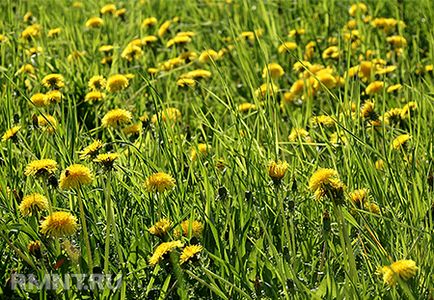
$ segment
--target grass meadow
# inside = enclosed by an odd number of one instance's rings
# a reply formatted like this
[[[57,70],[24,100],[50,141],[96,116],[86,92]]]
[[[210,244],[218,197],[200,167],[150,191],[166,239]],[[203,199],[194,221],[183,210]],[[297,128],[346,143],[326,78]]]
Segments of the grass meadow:
[[[434,212],[433,169],[434,96],[433,73],[434,49],[434,9],[430,0],[404,0],[351,2],[344,0],[292,1],[216,0],[186,1],[128,0],[104,1],[36,0],[0,1],[0,299],[434,299]],[[82,274],[83,282],[76,280],[66,284],[69,275]],[[96,286],[94,274],[105,277]]]

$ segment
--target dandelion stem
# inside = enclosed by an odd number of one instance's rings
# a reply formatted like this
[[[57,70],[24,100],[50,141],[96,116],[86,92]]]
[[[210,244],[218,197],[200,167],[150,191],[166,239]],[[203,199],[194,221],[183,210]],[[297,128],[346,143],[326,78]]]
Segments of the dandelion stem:
[[[181,300],[182,299],[188,299],[188,296],[186,287],[185,282],[184,275],[179,263],[179,254],[175,251],[174,251],[170,253],[170,261],[172,265],[175,276],[177,280],[177,293]]]
[[[113,216],[112,215],[112,203],[110,194],[111,182],[111,171],[107,171],[107,178],[104,189],[106,201],[106,223],[107,221],[106,230],[105,246],[104,261],[104,274],[108,274],[109,266],[110,243],[110,239],[112,220]]]
[[[335,211],[337,216],[340,227],[340,232],[341,242],[343,250],[345,262],[347,262],[350,275],[351,279],[354,283],[358,283],[358,278],[356,265],[353,250],[349,239],[349,235],[346,223],[342,213],[342,209],[340,205],[334,204]]]
[[[87,252],[88,260],[88,265],[89,273],[92,274],[93,270],[93,264],[92,259],[91,248],[88,234],[85,216],[82,198],[81,196],[80,189],[77,189],[77,197],[79,205],[81,224],[82,222],[83,235],[85,242]]]

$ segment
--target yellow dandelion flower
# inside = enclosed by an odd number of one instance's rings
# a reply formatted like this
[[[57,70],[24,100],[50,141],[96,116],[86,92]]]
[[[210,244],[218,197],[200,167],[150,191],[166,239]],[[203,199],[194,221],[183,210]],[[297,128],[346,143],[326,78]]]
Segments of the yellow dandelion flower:
[[[158,32],[158,36],[161,37],[165,35],[169,30],[170,27],[172,23],[172,21],[168,20],[166,21],[159,27]]]
[[[33,74],[35,73],[35,69],[33,65],[29,64],[24,64],[17,72],[17,74],[22,74],[24,73],[29,74]]]
[[[149,116],[145,111],[139,118],[142,123],[145,123],[149,121]]]
[[[139,123],[133,124],[122,129],[122,132],[126,135],[139,135],[142,129],[142,124],[140,121]]]
[[[88,28],[96,28],[100,27],[104,24],[104,20],[102,18],[98,17],[91,17],[86,21],[85,26]]]
[[[91,173],[90,169],[83,165],[79,164],[73,164],[67,168],[63,171],[60,177],[59,184],[60,188],[65,190],[77,188],[78,186],[90,184],[93,180],[93,177]]]
[[[166,254],[170,253],[172,251],[177,248],[181,248],[183,245],[181,241],[177,240],[176,241],[166,242],[162,243],[155,249],[153,254],[149,260],[149,265],[154,266],[160,262]]]
[[[256,110],[257,108],[257,106],[255,104],[246,102],[241,104],[238,107],[238,111],[242,113],[245,113]]]
[[[30,100],[33,104],[34,105],[38,107],[42,107],[47,105],[48,101],[47,100],[47,96],[45,94],[41,93],[36,93],[30,97]]]
[[[155,42],[159,40],[158,39],[157,37],[153,35],[148,35],[150,36],[145,36],[141,41],[143,46],[146,46],[147,45]]]
[[[78,9],[82,8],[84,6],[82,2],[80,1],[75,1],[72,3],[72,7]]]
[[[158,73],[159,71],[159,69],[154,67],[151,67],[147,69],[147,71],[150,75],[154,75]]]
[[[18,133],[21,128],[21,126],[15,126],[9,129],[3,134],[2,139],[3,142],[8,141],[8,140],[16,138],[16,137]]]
[[[63,94],[58,90],[51,90],[45,94],[46,98],[48,104],[53,103],[60,103],[63,97]]]
[[[192,236],[190,237],[200,238],[202,235],[204,227],[203,223],[197,220],[186,220],[180,223],[181,227],[183,236],[187,237]],[[175,233],[175,236],[179,236],[179,231]]]
[[[368,189],[364,188],[360,189],[358,189],[351,192],[349,194],[351,201],[358,207],[363,207],[368,198]]]
[[[177,37],[186,36],[191,38],[192,37],[196,35],[196,33],[192,31],[181,31],[183,32],[178,32],[176,35]]]
[[[96,156],[97,157],[93,160],[94,162],[102,164],[104,167],[108,168],[112,168],[115,160],[116,160],[119,158],[119,154],[117,153],[104,153]]]
[[[166,218],[163,218],[158,221],[151,227],[147,230],[153,235],[157,235],[155,236],[161,237],[165,236],[168,232],[172,225],[172,223],[170,220]]]
[[[383,120],[386,124],[398,124],[402,119],[402,109],[400,108],[393,108],[384,113]]]
[[[172,108],[170,107],[165,109],[159,113],[159,118],[164,122],[169,121],[174,123],[182,120],[182,115],[180,111],[176,108]],[[154,115],[151,121],[155,124],[158,122],[158,117],[155,115]]]
[[[43,53],[43,48],[38,46],[39,47],[31,47],[30,49],[26,49],[25,52],[27,56],[31,57],[35,55],[37,55],[41,53]]]
[[[201,69],[197,69],[183,74],[180,76],[180,79],[188,79],[205,78],[210,78],[212,75],[213,74],[209,71]]]
[[[286,42],[282,44],[278,47],[278,53],[285,53],[296,49],[297,48],[297,44],[294,42]]]
[[[377,93],[382,90],[384,86],[384,82],[382,81],[375,81],[373,82],[372,82],[366,87],[365,92],[367,95],[371,95]]]
[[[116,10],[114,14],[116,17],[120,18],[124,18],[127,12],[127,9],[126,8],[122,8],[117,10]]]
[[[355,16],[359,13],[362,14],[366,13],[368,9],[365,3],[359,2],[360,3],[353,4],[350,6],[349,11],[350,16]]]
[[[38,193],[34,193],[34,194],[24,196],[22,201],[19,206],[20,213],[24,216],[28,216],[33,214],[33,212],[41,211],[49,209],[48,208],[48,199],[44,196]]]
[[[194,87],[196,85],[196,81],[194,79],[186,78],[182,78],[177,80],[176,85],[180,87]]]
[[[400,84],[394,84],[396,85],[392,85],[387,88],[386,92],[388,93],[392,93],[401,89],[402,87],[402,85]]]
[[[415,111],[417,108],[417,103],[412,101],[410,102],[409,102],[402,108],[401,113],[401,117],[402,119],[407,118],[410,114],[410,112]]]
[[[308,43],[307,43],[305,47],[304,59],[307,60],[311,60],[313,58],[315,50],[316,44],[316,42],[312,41]]]
[[[170,175],[166,173],[162,172],[158,172],[151,175],[146,179],[144,185],[147,191],[150,192],[163,192],[167,190],[172,189],[175,185],[175,179]]]
[[[113,51],[114,47],[113,45],[103,45],[98,48],[99,53],[100,52],[102,52],[102,53],[107,55],[109,53]]]
[[[375,109],[375,105],[373,101],[369,100],[368,100],[364,102],[360,110],[360,116],[365,119],[369,119],[374,120],[378,117],[377,116],[374,109]]]
[[[213,61],[214,61],[218,60],[219,56],[217,52],[216,51],[212,49],[208,49],[208,50],[203,51],[200,55],[198,59],[199,62],[203,64]]]
[[[190,158],[193,162],[197,158],[199,154],[203,156],[209,155],[208,154],[211,149],[211,146],[208,145],[203,143],[199,143],[197,146],[197,148],[195,147],[192,148],[190,152]]]
[[[315,116],[310,119],[311,124],[315,125],[313,126],[318,126],[331,127],[335,124],[335,120],[331,117],[326,115],[322,115],[318,116]]]
[[[59,34],[60,36],[60,34],[62,30],[61,28],[53,28],[55,29],[50,29],[48,32],[47,36],[51,38],[53,37],[57,37]]]
[[[303,28],[296,28],[298,29],[293,29],[289,31],[288,36],[291,37],[300,36],[305,34],[306,32],[307,31]]]
[[[274,79],[276,79],[282,77],[284,74],[285,73],[283,69],[279,64],[275,63],[270,63],[263,69],[262,76],[263,78],[267,78],[269,76]]]
[[[38,126],[40,127],[49,133],[53,133],[56,130],[57,126],[57,121],[53,116],[46,114],[45,115],[41,115],[37,117],[38,122]]]
[[[32,38],[36,38],[41,35],[40,34],[42,29],[42,26],[39,24],[32,24],[24,29],[21,34],[21,37],[26,40],[31,40]]]
[[[30,162],[26,167],[24,174],[26,176],[33,176],[50,175],[54,173],[57,169],[57,163],[55,160],[49,159],[42,159],[40,160],[35,160]]]
[[[189,245],[184,248],[180,256],[180,264],[183,264],[188,261],[192,259],[200,253],[203,249],[204,248],[200,245]]]
[[[132,113],[126,110],[122,109],[113,109],[106,113],[102,119],[102,125],[105,127],[115,127],[128,123],[130,123],[132,119]]]
[[[267,94],[271,96],[276,94],[278,90],[278,86],[272,83],[263,83],[255,92],[255,96],[258,97],[265,97]]]
[[[105,14],[113,14],[115,13],[117,8],[116,9],[116,5],[111,3],[112,4],[107,4],[103,6],[100,10],[100,13],[104,15]]]
[[[156,25],[158,21],[157,20],[155,17],[149,17],[145,19],[142,22],[141,26],[144,27],[148,27]]]
[[[289,141],[291,142],[295,142],[301,140],[301,141],[310,142],[312,141],[311,137],[309,135],[308,131],[307,131],[303,128],[293,128],[291,131],[289,136],[288,137]]]
[[[396,48],[402,48],[407,46],[407,40],[402,36],[394,35],[396,36],[391,36],[386,38],[387,42]]]
[[[120,91],[128,87],[129,83],[129,82],[128,78],[124,75],[120,74],[114,74],[116,75],[112,75],[108,78],[106,88],[108,92],[112,93]]]
[[[348,144],[348,140],[346,136],[344,134],[336,132],[335,132],[330,135],[330,139],[329,140],[331,144],[336,145],[341,144],[345,145]]]
[[[268,165],[268,174],[275,183],[277,183],[281,181],[281,180],[285,175],[289,166],[289,164],[285,161],[271,161]]]
[[[122,52],[121,55],[121,57],[129,61],[130,62],[138,59],[143,55],[143,51],[140,46],[135,45],[130,43],[126,47]]]
[[[166,43],[166,47],[169,48],[176,45],[184,45],[191,42],[193,40],[188,36],[175,36],[175,37],[171,39]]]
[[[104,144],[99,140],[94,140],[91,144],[84,148],[80,153],[80,159],[84,159],[94,157],[103,146]]]
[[[88,93],[86,93],[84,101],[87,102],[96,102],[101,101],[105,98],[105,94],[99,91],[92,91]]]
[[[315,80],[313,85],[314,89],[318,90],[323,84],[326,88],[330,89],[336,87],[337,83],[338,83],[335,77],[336,76],[331,75],[327,69],[322,70],[324,71],[320,71],[315,74]]]
[[[72,62],[76,60],[78,60],[82,58],[86,55],[86,51],[81,51],[75,50],[68,55],[67,60],[67,61],[71,63]]]
[[[411,260],[399,260],[395,262],[388,266],[384,266],[380,268],[379,273],[383,275],[383,283],[393,287],[397,283],[398,279],[406,281],[413,277],[417,274],[418,268],[415,261]]]
[[[104,89],[106,86],[106,80],[103,76],[99,75],[94,75],[96,76],[91,77],[88,82],[88,86],[92,91],[96,91]]]
[[[26,23],[31,22],[33,19],[33,15],[31,11],[28,11],[23,17],[23,21]]]
[[[340,54],[339,48],[336,46],[331,46],[329,47],[323,51],[322,56],[323,59],[327,59],[332,58],[330,59],[335,59],[339,58]]]
[[[390,73],[396,70],[397,68],[397,66],[395,65],[391,65],[389,66],[381,67],[377,67],[377,69],[375,73],[376,74],[378,75],[382,75]]]
[[[333,169],[327,168],[320,168],[312,174],[309,180],[309,189],[314,192],[316,200],[321,200],[325,196],[326,196],[328,192],[339,192],[343,191],[343,183],[339,180],[338,175],[339,175],[337,171]],[[338,199],[332,199],[335,200],[340,200]]]
[[[48,74],[50,75],[46,75],[42,80],[42,85],[43,85],[48,88],[53,88],[51,89],[57,88],[57,89],[61,88],[65,86],[64,79],[64,77],[60,74]]]
[[[378,170],[383,170],[385,162],[383,161],[385,160],[380,159],[376,161],[375,164],[375,168]]]
[[[3,34],[0,34],[0,43],[7,43],[9,40],[7,36]]]
[[[369,211],[374,214],[380,214],[380,207],[375,203],[366,203],[365,206],[365,208]]]
[[[402,134],[395,138],[392,142],[392,147],[397,150],[403,147],[411,138],[411,136],[407,134]]]
[[[48,216],[42,223],[40,227],[40,232],[44,235],[57,238],[69,236],[75,234],[78,228],[77,218],[70,213],[61,211],[59,212],[55,212]]]

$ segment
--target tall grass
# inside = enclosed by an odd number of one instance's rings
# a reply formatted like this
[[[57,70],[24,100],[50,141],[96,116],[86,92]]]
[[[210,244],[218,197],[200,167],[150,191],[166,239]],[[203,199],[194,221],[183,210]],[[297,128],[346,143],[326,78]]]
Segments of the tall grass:
[[[105,1],[83,1],[83,8],[73,8],[69,0],[5,1],[0,2],[0,32],[10,40],[0,44],[0,133],[18,124],[22,126],[15,141],[0,142],[0,209],[1,293],[7,298],[91,297],[104,299],[293,299],[392,298],[426,299],[433,296],[434,279],[433,206],[433,155],[434,93],[432,71],[420,74],[415,71],[434,61],[433,9],[430,1],[366,1],[371,17],[389,17],[404,21],[407,26],[398,30],[409,42],[401,56],[385,57],[390,48],[383,32],[358,20],[363,43],[354,51],[343,38],[342,29],[349,19],[347,1],[212,1],[116,1],[116,5],[127,9],[125,20],[104,15],[104,26],[98,29],[85,28],[86,19],[98,15]],[[359,113],[366,98],[362,93],[369,82],[344,76],[343,86],[330,89],[323,86],[314,97],[306,97],[302,102],[280,105],[281,97],[299,77],[292,66],[303,59],[304,47],[310,41],[317,41],[313,62],[331,67],[342,77],[366,50],[376,50],[375,56],[398,68],[393,73],[375,77],[389,85],[401,83],[404,87],[396,93],[381,92],[372,96],[378,116],[412,101],[417,102],[417,110],[400,126],[382,125],[375,129],[369,128]],[[148,261],[160,240],[148,232],[148,228],[164,216],[172,221],[172,235],[183,220],[200,220],[204,225],[203,235],[197,240],[204,248],[197,262],[177,266],[172,257],[153,267]],[[69,210],[77,217],[82,216],[80,232],[69,238],[81,253],[78,263],[73,262],[59,242],[41,235],[38,226],[40,219],[22,216],[18,208],[23,196],[36,191],[50,198],[54,210]],[[56,290],[11,291],[6,283],[14,273],[35,274],[101,273],[124,278],[121,289],[100,291]],[[73,163],[85,163],[96,174],[93,184],[70,193],[23,174],[28,161],[41,158],[56,159],[61,171]],[[199,52],[212,48],[217,51],[231,44],[234,48],[220,59],[204,65],[192,62],[152,76],[146,70],[178,55],[183,49],[167,49],[164,44],[178,31],[193,31],[197,34],[185,48]],[[138,137],[127,136],[121,130],[102,128],[101,119],[112,108],[123,108],[132,112],[136,123],[145,112],[151,116],[168,107],[177,107],[182,113],[182,122],[145,122]],[[330,200],[316,201],[308,187],[309,177],[320,167],[336,169],[345,185],[345,204],[337,207]],[[95,75],[108,76],[115,73],[134,74],[127,89],[117,94],[108,94],[103,102],[91,105],[84,102],[88,80]],[[129,63],[119,55],[131,40],[155,33],[159,28],[141,29],[141,20],[154,15],[160,24],[176,16],[180,20],[172,24],[170,32],[151,45],[143,47],[144,55],[138,60]],[[32,106],[30,96],[43,90],[40,80],[49,73],[61,73],[65,78],[64,98],[61,103],[42,108]],[[384,284],[377,269],[400,259],[413,259],[419,268],[415,277],[391,287]],[[106,143],[103,152],[116,152],[121,155],[110,172],[95,163],[79,160],[80,151],[96,137]],[[263,68],[270,62],[280,63],[286,74],[277,80],[279,91],[261,98],[254,95],[257,88],[270,80],[261,77]],[[142,186],[146,178],[157,170],[171,174],[177,182],[173,190],[157,194],[150,193]],[[198,81],[195,88],[179,89],[176,84],[179,75],[197,68],[211,70],[213,78]],[[43,29],[42,36],[25,43],[18,37],[26,26],[21,17],[29,10]],[[349,192],[361,188],[369,188],[370,201],[379,205],[379,214],[355,206],[349,199]],[[290,166],[280,186],[275,186],[266,171],[269,160],[286,160]],[[59,123],[53,135],[33,126],[33,114],[51,114]],[[306,34],[292,38],[299,48],[280,55],[276,48],[288,39],[288,30],[304,27]],[[323,59],[321,53],[329,46],[328,37],[336,37],[341,56],[336,60]],[[330,115],[337,123],[330,129],[311,126],[310,117],[319,115]],[[102,65],[98,48],[106,43],[114,46],[113,65]],[[313,141],[289,141],[288,136],[294,127],[307,129]],[[203,142],[211,147],[209,155],[191,161],[190,152]],[[412,136],[407,148],[392,149],[392,140],[405,132]],[[34,258],[26,246],[35,239],[42,242],[42,258]],[[26,62],[37,69],[34,77],[16,72]],[[251,42],[239,38],[241,32],[261,29],[263,34],[255,34]],[[238,112],[238,104],[252,102],[258,109],[245,113]],[[69,63],[66,57],[74,51],[87,51],[81,59]],[[24,51],[32,46],[42,46],[42,54],[30,57]],[[58,38],[47,38],[47,30],[57,27],[63,30]],[[330,134],[336,131],[347,143],[330,143]],[[348,112],[351,102],[356,106],[354,117]],[[384,160],[384,169],[376,168],[375,161]],[[196,241],[183,239],[186,244]]]

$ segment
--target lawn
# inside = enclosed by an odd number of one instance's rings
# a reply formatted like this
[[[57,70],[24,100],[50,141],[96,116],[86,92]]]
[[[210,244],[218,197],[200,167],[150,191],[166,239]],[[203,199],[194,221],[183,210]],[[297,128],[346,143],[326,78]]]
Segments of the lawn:
[[[156,0],[78,1],[66,0],[2,0],[0,6],[0,299],[434,299],[434,116],[434,10],[431,0],[352,1]]]

